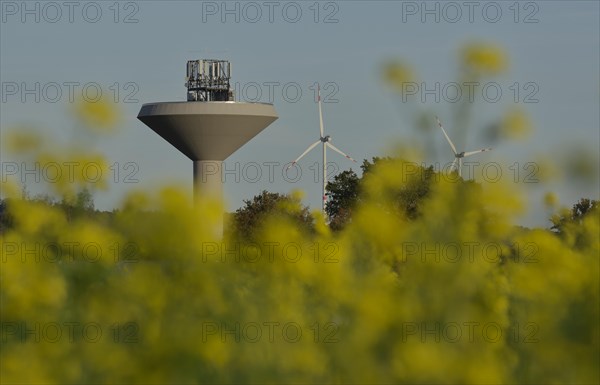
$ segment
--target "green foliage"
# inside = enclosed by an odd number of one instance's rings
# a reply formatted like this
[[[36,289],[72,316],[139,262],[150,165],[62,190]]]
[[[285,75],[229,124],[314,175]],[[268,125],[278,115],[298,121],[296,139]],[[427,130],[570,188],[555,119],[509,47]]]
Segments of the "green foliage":
[[[70,199],[63,197],[60,202],[48,194],[36,194],[32,198],[25,187],[22,188],[21,199],[33,203],[38,203],[49,207],[56,208],[64,212],[68,220],[73,220],[84,216],[98,220],[102,217],[106,217],[112,215],[109,213],[96,212],[92,192],[85,188],[78,192],[74,199]],[[14,199],[9,198],[0,200],[0,232],[9,230],[14,224],[14,220],[10,214],[9,206]]]
[[[392,204],[387,208],[409,219],[414,219],[422,214],[422,202],[428,195],[432,181],[447,177],[434,171],[433,166],[425,167],[389,157],[382,158],[378,157],[373,157],[371,162],[364,160],[361,168],[363,172],[360,179],[353,170],[343,172],[335,176],[332,181],[327,182],[328,200],[326,207],[326,212],[330,220],[331,229],[340,230],[352,219],[352,214],[357,204],[366,199],[365,195],[368,191],[364,186],[365,182],[378,167],[389,168],[396,168],[399,176],[403,179],[403,183],[385,192],[389,199],[381,201]],[[457,178],[456,183],[472,183],[463,181]]]
[[[12,226],[12,219],[9,214],[8,211],[8,203],[6,199],[0,199],[0,233],[2,233]]]
[[[76,194],[75,207],[82,210],[94,210],[95,208],[93,200],[93,196],[92,193],[87,189],[85,188]]]
[[[330,221],[329,224],[332,229],[339,230],[347,223],[351,220],[353,207],[355,207],[360,197],[359,193],[360,179],[354,171],[350,170],[346,170],[335,176],[332,181],[327,182],[327,196],[328,198],[325,211]]]
[[[248,240],[253,238],[264,226],[267,218],[278,217],[287,219],[301,226],[305,232],[313,229],[313,219],[307,207],[302,206],[298,198],[292,196],[276,193],[267,192],[265,189],[261,194],[254,196],[252,200],[244,200],[244,206],[235,212],[231,221],[230,231],[235,237]]]
[[[555,215],[555,216],[550,219],[553,224],[551,228],[559,233],[563,231],[565,227],[571,224],[579,225],[587,214],[598,215],[599,206],[598,201],[585,198],[581,198],[578,202],[574,204],[570,212]]]
[[[582,198],[574,204],[571,210],[563,210],[550,218],[550,220],[554,225],[550,228],[566,241],[565,242],[575,248],[579,248],[583,245],[587,244],[591,241],[588,237],[598,237],[598,234],[592,235],[585,231],[583,224],[588,217],[600,217],[600,205],[598,205],[598,201],[585,198]]]

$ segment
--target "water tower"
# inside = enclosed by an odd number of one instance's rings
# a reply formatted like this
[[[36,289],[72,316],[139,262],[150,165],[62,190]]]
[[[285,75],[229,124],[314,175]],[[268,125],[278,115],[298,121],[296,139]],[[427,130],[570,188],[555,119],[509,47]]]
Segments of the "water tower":
[[[203,197],[222,198],[222,165],[224,160],[263,130],[279,117],[272,104],[236,102],[230,85],[230,64],[227,60],[188,60],[186,71],[187,102],[163,102],[143,104],[137,118],[193,161],[194,199]]]

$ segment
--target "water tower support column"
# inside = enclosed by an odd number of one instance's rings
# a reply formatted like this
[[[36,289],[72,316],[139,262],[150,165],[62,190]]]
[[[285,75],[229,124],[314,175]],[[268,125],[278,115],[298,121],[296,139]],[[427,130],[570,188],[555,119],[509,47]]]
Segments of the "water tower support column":
[[[215,161],[199,160],[193,162],[194,197],[195,201],[202,198],[214,199],[221,200],[223,195],[222,166],[224,161]]]
[[[194,202],[196,207],[200,207],[200,201],[204,199],[209,202],[222,202],[223,197],[222,190],[223,192],[222,173],[221,173],[223,161],[193,161],[193,186]],[[224,215],[223,206],[219,206],[217,216],[215,219],[214,235],[217,239],[221,239],[223,235]]]

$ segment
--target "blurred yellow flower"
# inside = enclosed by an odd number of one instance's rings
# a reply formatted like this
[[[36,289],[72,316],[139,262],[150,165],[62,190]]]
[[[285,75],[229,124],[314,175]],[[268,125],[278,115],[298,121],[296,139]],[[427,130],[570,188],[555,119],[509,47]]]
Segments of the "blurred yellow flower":
[[[2,191],[4,198],[18,198],[21,194],[21,188],[19,185],[19,181],[17,177],[11,176],[2,176],[4,180],[0,180],[0,191]]]
[[[5,134],[3,136],[3,144],[6,150],[12,153],[21,153],[38,151],[43,141],[40,133],[28,127],[17,127],[10,130]]]
[[[600,161],[598,156],[597,149],[585,146],[571,146],[570,151],[565,151],[566,157],[564,161],[566,165],[566,175],[570,180],[590,184],[597,183],[600,172]]]
[[[383,79],[386,84],[394,88],[397,92],[404,93],[406,90],[406,83],[415,82],[415,77],[414,72],[411,67],[407,64],[401,61],[397,60],[389,61],[383,65]]]
[[[524,183],[546,183],[553,180],[558,180],[562,177],[561,173],[563,170],[556,163],[556,159],[552,159],[545,155],[537,154],[532,162],[528,162],[520,165],[519,179],[518,180]],[[514,176],[517,174],[513,172]]]
[[[500,136],[509,139],[525,139],[530,136],[533,130],[531,122],[528,115],[523,109],[517,108],[513,108],[507,112],[503,119],[500,129]]]
[[[544,202],[545,206],[549,208],[553,208],[557,206],[559,201],[558,200],[558,196],[553,192],[547,192],[544,196]]]
[[[497,75],[502,73],[508,69],[508,57],[505,51],[498,46],[488,43],[474,42],[464,46],[461,51],[461,60],[463,68],[473,75]]]
[[[44,180],[51,191],[67,198],[74,198],[75,195],[84,188],[89,188],[93,190],[102,190],[108,188],[108,182],[110,175],[109,164],[102,154],[91,152],[85,152],[80,149],[65,148],[55,152],[41,152],[36,155],[35,162],[44,175]]]
[[[104,98],[102,98],[96,101],[90,101],[80,100],[75,105],[75,111],[78,118],[82,121],[86,128],[99,133],[109,133],[115,131],[116,125],[120,119],[120,114],[116,104]]]

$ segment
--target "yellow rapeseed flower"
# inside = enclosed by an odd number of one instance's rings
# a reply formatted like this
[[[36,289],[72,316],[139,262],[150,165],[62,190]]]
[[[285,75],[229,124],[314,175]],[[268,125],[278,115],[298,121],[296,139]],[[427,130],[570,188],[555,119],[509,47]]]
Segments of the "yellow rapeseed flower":
[[[34,130],[28,127],[18,127],[8,131],[2,138],[3,146],[8,151],[12,153],[21,154],[28,152],[31,152],[39,150],[43,140],[40,134]]]
[[[501,128],[501,136],[510,139],[525,139],[530,136],[533,130],[531,121],[530,121],[529,117],[524,110],[515,108],[511,110],[504,116]]]
[[[407,64],[401,61],[397,60],[391,60],[383,65],[383,79],[385,83],[389,85],[398,92],[403,93],[406,91],[406,83],[409,83],[415,81],[415,76],[414,72],[411,67]]]
[[[500,47],[494,44],[478,42],[466,44],[462,49],[461,54],[461,60],[463,68],[473,75],[491,76],[500,74],[507,70],[508,66],[508,58],[506,52]]]
[[[83,123],[85,127],[97,133],[111,133],[116,129],[116,125],[120,119],[120,114],[116,104],[104,98],[98,100],[90,101],[80,100],[75,105],[75,111],[77,116]]]

